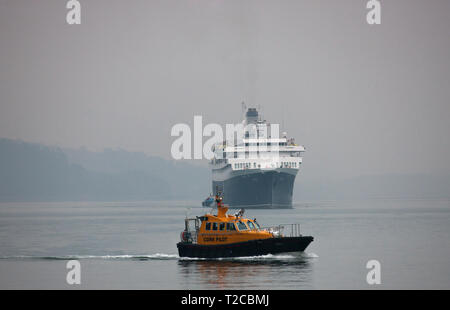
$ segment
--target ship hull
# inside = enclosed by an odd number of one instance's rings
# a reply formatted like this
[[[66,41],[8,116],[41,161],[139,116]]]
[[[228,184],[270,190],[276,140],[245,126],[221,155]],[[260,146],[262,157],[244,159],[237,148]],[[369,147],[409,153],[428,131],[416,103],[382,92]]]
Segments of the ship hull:
[[[182,242],[178,243],[177,246],[180,257],[203,258],[217,258],[236,257],[257,256],[271,254],[295,252],[303,252],[309,244],[313,241],[313,237],[309,236],[301,236],[299,237],[288,237],[254,240],[243,242],[221,245],[204,245]]]
[[[224,203],[233,208],[292,208],[292,204],[293,188],[296,174],[283,171],[275,171],[262,172],[242,174],[219,180],[213,180],[212,185],[213,191],[216,195],[217,190],[223,192],[224,196]]]

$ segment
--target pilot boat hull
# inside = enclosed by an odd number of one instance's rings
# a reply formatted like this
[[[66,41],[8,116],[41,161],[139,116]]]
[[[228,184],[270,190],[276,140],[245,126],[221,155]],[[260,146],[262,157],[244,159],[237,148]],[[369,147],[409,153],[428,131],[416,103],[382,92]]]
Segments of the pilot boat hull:
[[[299,237],[287,237],[275,238],[261,239],[242,242],[219,245],[203,245],[184,242],[179,242],[177,246],[180,257],[205,258],[214,258],[237,257],[254,256],[283,253],[288,252],[299,252],[304,251],[309,244],[313,241],[313,237],[309,236],[301,236]]]

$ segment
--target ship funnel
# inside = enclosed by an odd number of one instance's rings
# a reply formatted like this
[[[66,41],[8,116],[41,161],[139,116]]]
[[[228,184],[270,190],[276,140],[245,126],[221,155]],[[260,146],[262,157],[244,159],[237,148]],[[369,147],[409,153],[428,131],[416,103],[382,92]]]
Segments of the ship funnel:
[[[256,108],[248,108],[247,112],[246,113],[246,118],[247,124],[256,123],[258,120],[258,110],[257,112]]]

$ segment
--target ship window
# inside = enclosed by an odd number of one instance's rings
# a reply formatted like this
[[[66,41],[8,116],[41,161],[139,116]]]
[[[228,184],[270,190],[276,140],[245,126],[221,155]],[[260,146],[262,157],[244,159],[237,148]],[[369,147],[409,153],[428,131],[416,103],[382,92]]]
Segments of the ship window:
[[[248,221],[247,224],[251,230],[255,230],[256,229],[254,225],[251,221]]]
[[[212,230],[217,231],[218,227],[217,222],[213,222],[212,225],[213,223],[212,228]]]
[[[205,226],[205,230],[210,230],[211,228],[211,223],[209,222],[207,222]]]
[[[236,224],[238,225],[238,229],[241,231],[243,230],[247,230],[248,228],[244,222],[240,221]]]
[[[227,230],[230,231],[235,231],[236,229],[234,223],[227,223],[226,226]]]
[[[220,223],[219,228],[220,232],[221,231],[225,230],[225,223]]]
[[[254,223],[257,229],[260,229],[260,225],[257,223],[256,219],[254,219]]]

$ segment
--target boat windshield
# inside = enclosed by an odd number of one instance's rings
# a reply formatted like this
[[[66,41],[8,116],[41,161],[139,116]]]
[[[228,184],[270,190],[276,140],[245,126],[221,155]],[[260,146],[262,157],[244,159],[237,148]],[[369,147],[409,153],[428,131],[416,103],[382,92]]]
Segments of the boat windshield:
[[[238,228],[240,231],[247,230],[248,230],[248,228],[246,224],[244,222],[240,221],[237,223]]]
[[[256,228],[254,224],[252,223],[254,222],[248,221],[247,223],[248,227],[252,230],[255,230]]]
[[[257,222],[255,218],[254,223],[257,229],[260,229],[260,226]]]

